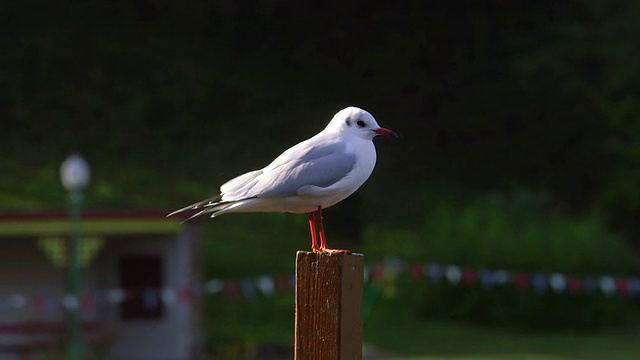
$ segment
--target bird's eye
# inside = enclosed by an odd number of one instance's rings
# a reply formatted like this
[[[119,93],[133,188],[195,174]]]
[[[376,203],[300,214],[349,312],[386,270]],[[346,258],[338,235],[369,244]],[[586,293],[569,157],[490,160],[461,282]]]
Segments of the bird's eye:
[[[360,127],[364,127],[366,125],[364,121],[363,120],[359,120],[355,123]]]

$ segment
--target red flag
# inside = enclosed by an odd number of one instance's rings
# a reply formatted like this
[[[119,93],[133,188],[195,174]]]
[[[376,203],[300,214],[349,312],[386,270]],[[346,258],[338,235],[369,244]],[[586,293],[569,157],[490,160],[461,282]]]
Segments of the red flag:
[[[384,278],[384,270],[382,266],[376,265],[372,270],[372,274],[371,272],[372,278],[373,280],[377,282],[382,282]]]
[[[576,276],[570,276],[568,277],[567,278],[567,288],[569,292],[574,293],[579,293],[582,288],[582,279]]]
[[[616,279],[616,286],[619,294],[623,295],[627,295],[629,292],[629,283],[627,279],[625,278],[620,278]]]
[[[415,279],[419,279],[424,276],[424,266],[423,266],[419,264],[415,264],[411,266],[409,271],[410,271],[411,276]]]
[[[284,291],[288,289],[290,284],[288,278],[284,276],[276,276],[274,279],[275,285],[277,290],[282,291]]]
[[[81,304],[83,309],[87,311],[91,311],[93,308],[95,304],[95,298],[93,294],[84,294],[81,299]]]
[[[135,291],[130,289],[123,289],[123,293],[122,291],[123,296],[123,300],[126,301],[131,300],[139,296],[139,291]]]
[[[463,270],[462,279],[465,284],[469,286],[474,286],[477,281],[477,276],[476,272],[472,269],[467,268]]]
[[[44,302],[44,297],[40,296],[34,296],[31,300],[31,304],[34,309],[38,311],[42,311],[44,310],[44,306],[45,300]]]
[[[515,288],[519,291],[523,291],[529,288],[529,281],[528,277],[524,274],[521,273],[517,273],[514,278],[514,282]]]
[[[235,282],[229,281],[225,283],[224,288],[225,294],[230,298],[234,298],[238,296],[239,291],[239,287]]]
[[[193,289],[190,287],[185,287],[180,290],[180,298],[184,301],[188,303],[192,303],[194,300],[195,295]]]

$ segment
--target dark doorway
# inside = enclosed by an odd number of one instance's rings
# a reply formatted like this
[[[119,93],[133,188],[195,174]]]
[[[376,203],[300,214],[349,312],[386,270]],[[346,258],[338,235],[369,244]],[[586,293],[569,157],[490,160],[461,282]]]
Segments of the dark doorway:
[[[161,319],[163,315],[163,306],[160,295],[163,287],[163,273],[161,256],[155,255],[146,255],[144,256],[127,256],[122,258],[120,262],[120,286],[126,293],[125,299],[121,304],[121,318],[124,320],[147,319]]]

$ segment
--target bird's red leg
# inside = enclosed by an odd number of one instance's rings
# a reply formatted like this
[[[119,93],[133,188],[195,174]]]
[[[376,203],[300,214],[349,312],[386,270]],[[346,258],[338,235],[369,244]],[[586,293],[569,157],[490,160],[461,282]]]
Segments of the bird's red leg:
[[[325,237],[323,228],[322,207],[318,205],[318,208],[316,212],[317,214],[317,220],[319,224],[318,235],[319,233],[320,241],[320,248],[322,252],[325,252],[327,248],[326,238]]]
[[[318,227],[318,232],[320,239],[320,252],[341,253],[352,253],[348,250],[340,249],[331,249],[327,247],[327,245],[323,227],[322,211],[322,207],[318,205],[318,210],[316,211],[317,215]]]
[[[312,247],[313,252],[322,252],[322,250],[318,247],[316,237],[316,232],[315,225],[316,219],[315,212],[310,212],[309,215],[308,219],[311,233]]]

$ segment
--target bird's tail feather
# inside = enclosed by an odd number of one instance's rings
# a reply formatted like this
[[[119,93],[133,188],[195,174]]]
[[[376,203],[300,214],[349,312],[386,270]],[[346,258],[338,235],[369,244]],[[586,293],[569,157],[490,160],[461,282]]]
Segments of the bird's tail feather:
[[[187,206],[185,207],[172,212],[166,216],[168,217],[187,211],[195,210],[203,208],[208,207],[214,206],[218,204],[221,204],[221,195],[218,195],[218,196],[203,200]]]
[[[211,218],[215,217],[218,213],[231,207],[235,204],[232,202],[219,202],[214,204],[204,206],[205,208],[191,216],[182,221],[182,223],[206,214],[211,214]]]
[[[216,197],[198,202],[173,212],[166,216],[171,216],[180,213],[195,210],[199,210],[194,214],[182,221],[182,223],[200,216],[211,214],[210,217],[212,218],[218,215],[221,215],[231,211],[235,208],[252,201],[255,197],[243,199],[235,201],[221,201],[220,197]]]

